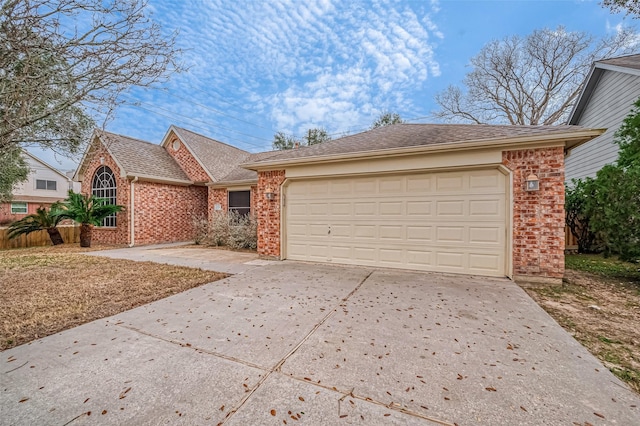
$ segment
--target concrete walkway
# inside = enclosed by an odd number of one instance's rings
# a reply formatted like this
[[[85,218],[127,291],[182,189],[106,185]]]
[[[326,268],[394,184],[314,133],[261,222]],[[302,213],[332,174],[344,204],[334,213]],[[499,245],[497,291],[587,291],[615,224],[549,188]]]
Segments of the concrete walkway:
[[[138,246],[127,248],[89,252],[85,254],[93,256],[142,261],[148,261],[179,266],[183,266],[233,274],[239,274],[274,262],[260,259],[256,253],[231,251],[231,250],[202,247],[185,247],[188,243],[170,243],[154,245]]]
[[[55,424],[161,424],[290,425],[294,424],[431,425],[633,425],[640,424],[640,399],[563,330],[516,285],[508,280],[286,262],[278,262],[245,272],[106,319],[96,321],[4,352],[0,364],[0,423],[14,425]]]

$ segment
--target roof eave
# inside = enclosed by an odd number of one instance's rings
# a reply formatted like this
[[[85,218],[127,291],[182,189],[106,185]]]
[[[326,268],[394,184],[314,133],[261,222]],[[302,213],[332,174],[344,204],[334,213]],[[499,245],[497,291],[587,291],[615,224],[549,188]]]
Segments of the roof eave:
[[[130,180],[138,179],[138,180],[156,183],[164,183],[181,186],[188,186],[195,185],[196,182],[188,180],[177,179],[150,175],[135,173],[126,174],[126,178]]]
[[[224,188],[234,186],[239,186],[246,185],[257,184],[258,180],[257,179],[236,180],[232,181],[228,181],[210,182],[205,185],[212,188]]]
[[[607,129],[584,129],[584,130],[560,133],[493,139],[489,139],[407,147],[354,152],[350,153],[313,156],[272,161],[245,163],[239,166],[251,170],[258,171],[297,165],[325,163],[371,158],[398,156],[402,156],[420,153],[430,153],[472,150],[486,148],[500,148],[523,149],[542,146],[560,145],[566,148],[572,148],[588,141],[602,134]]]

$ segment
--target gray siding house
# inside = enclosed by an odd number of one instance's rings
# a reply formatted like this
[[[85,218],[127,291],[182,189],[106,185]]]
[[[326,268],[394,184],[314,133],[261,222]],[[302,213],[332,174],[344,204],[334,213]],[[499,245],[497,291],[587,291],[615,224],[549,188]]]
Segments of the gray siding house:
[[[598,61],[594,63],[583,90],[568,120],[568,124],[584,126],[590,128],[608,128],[605,133],[594,139],[569,151],[565,164],[565,178],[567,183],[576,178],[595,177],[597,171],[607,164],[613,163],[617,159],[618,147],[613,141],[615,133],[631,110],[633,104],[640,96],[640,54]]]

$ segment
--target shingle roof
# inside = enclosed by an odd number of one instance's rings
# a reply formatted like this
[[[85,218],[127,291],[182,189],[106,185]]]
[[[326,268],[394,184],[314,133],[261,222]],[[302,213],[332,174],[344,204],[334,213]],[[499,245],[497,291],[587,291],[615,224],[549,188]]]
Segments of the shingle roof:
[[[628,68],[640,70],[640,54],[631,55],[614,58],[606,59],[597,62],[599,63],[606,64]]]
[[[249,154],[248,152],[182,128],[172,126],[172,128],[181,140],[187,145],[194,155],[201,163],[214,182],[220,181],[224,177],[236,168]]]
[[[189,181],[188,177],[166,150],[162,146],[137,139],[100,130],[96,132],[102,142],[112,154],[116,161],[124,170],[125,174],[132,175],[143,175],[160,179],[167,179]]]
[[[311,146],[285,151],[278,155],[254,161],[254,163],[276,161],[319,156],[327,156],[399,148],[404,148],[451,143],[461,143],[474,141],[508,139],[516,137],[541,136],[556,133],[566,133],[572,130],[583,130],[577,126],[530,126],[496,125],[444,124],[397,124],[382,127]]]
[[[230,173],[222,178],[220,182],[226,183],[230,183],[240,181],[257,180],[257,172],[250,170],[244,168],[240,166],[236,166]],[[282,151],[267,151],[269,152],[254,153],[247,156],[243,159],[242,163],[250,163],[266,159],[278,155],[282,153]]]

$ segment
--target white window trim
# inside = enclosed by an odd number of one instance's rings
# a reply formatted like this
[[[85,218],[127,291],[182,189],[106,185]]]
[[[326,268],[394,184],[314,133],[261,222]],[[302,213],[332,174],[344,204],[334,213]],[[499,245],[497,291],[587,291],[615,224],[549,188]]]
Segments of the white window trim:
[[[28,212],[28,203],[24,202],[14,202],[16,203],[11,203],[11,214],[27,214]],[[15,211],[15,206],[19,206],[17,205],[24,206],[24,211]]]

